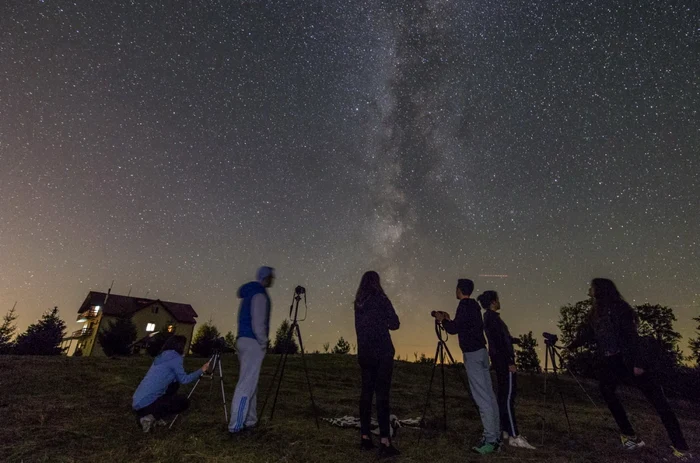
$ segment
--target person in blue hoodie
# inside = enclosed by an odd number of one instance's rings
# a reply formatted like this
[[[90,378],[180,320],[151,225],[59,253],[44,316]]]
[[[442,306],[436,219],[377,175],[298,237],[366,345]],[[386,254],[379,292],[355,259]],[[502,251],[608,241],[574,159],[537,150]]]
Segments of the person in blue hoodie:
[[[268,347],[271,300],[266,289],[272,286],[275,278],[273,267],[262,266],[257,270],[256,281],[250,282],[240,287],[238,291],[238,296],[241,300],[238,315],[238,335],[236,343],[237,352],[239,359],[239,376],[231,406],[231,417],[228,428],[230,433],[237,434],[243,430],[253,428],[257,422],[256,408],[258,383],[261,367]]]
[[[146,375],[137,388],[132,398],[132,407],[144,432],[149,432],[154,423],[168,416],[180,413],[188,408],[189,400],[185,397],[176,394],[180,384],[188,384],[198,379],[209,367],[209,361],[199,369],[189,374],[184,371],[183,360],[184,350],[188,340],[182,335],[176,335],[169,338],[162,347],[161,352],[154,360]]]

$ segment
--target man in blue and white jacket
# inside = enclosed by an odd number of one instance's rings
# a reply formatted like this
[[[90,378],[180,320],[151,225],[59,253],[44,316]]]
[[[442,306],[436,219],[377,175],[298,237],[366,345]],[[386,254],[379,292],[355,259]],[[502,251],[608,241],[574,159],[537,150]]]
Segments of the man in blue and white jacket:
[[[256,404],[257,398],[258,383],[261,367],[268,347],[271,301],[266,289],[272,286],[275,277],[273,268],[264,266],[258,269],[255,281],[247,283],[239,288],[238,296],[241,300],[238,316],[238,335],[236,345],[240,364],[239,377],[231,407],[231,418],[228,429],[232,433],[238,433],[244,429],[253,427],[257,422]]]

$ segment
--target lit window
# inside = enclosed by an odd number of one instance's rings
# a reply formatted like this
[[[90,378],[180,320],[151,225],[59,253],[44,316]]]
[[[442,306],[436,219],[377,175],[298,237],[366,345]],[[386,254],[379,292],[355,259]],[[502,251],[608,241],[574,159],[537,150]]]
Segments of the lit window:
[[[146,328],[146,332],[151,332],[155,331],[155,324],[153,323],[148,323]]]
[[[173,333],[174,331],[174,326],[172,325],[168,325],[167,330],[168,333]]]

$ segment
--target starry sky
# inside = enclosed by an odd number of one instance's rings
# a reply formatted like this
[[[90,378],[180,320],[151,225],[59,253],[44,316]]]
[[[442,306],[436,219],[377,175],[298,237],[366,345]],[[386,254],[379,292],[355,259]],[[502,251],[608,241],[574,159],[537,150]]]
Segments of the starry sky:
[[[296,284],[308,288],[308,318],[301,325],[307,349],[315,350],[341,336],[355,342],[352,301],[363,271],[378,270],[403,324],[393,336],[398,355],[432,354],[436,344],[430,310],[454,311],[456,278],[473,277],[478,291],[494,289],[501,293],[502,315],[514,334],[554,330],[560,305],[585,299],[591,277],[612,277],[630,303],[660,303],[674,308],[685,347],[700,305],[700,5],[694,0],[650,2],[596,1],[391,0],[207,1],[202,2],[15,0],[0,3],[0,314],[17,302],[21,330],[54,305],[74,331],[76,311],[89,290],[106,291],[114,279],[113,292],[193,304],[201,322],[210,319],[224,332],[235,329],[238,286],[252,279],[259,264],[275,266],[278,279],[272,291],[274,327],[285,317]]]

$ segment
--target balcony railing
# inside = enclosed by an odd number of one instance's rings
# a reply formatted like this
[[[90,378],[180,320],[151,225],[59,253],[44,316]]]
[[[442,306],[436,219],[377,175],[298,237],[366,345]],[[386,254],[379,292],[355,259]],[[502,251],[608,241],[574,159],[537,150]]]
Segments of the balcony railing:
[[[83,322],[97,317],[99,313],[99,308],[97,308],[93,307],[79,314],[76,321],[79,322]]]
[[[86,337],[91,335],[93,330],[92,327],[86,327],[88,328],[83,328],[79,330],[75,331],[71,334],[71,337],[76,338],[82,337]]]

